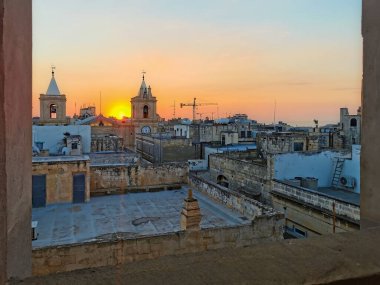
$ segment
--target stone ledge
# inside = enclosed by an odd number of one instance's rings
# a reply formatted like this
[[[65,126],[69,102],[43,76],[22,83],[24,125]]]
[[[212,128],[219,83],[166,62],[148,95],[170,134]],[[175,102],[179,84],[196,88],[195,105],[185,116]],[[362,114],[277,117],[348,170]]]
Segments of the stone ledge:
[[[127,284],[248,284],[252,284],[253,280],[258,284],[359,284],[355,280],[365,281],[370,279],[371,283],[364,284],[380,284],[380,250],[377,243],[380,238],[380,228],[374,228],[369,230],[352,233],[344,233],[300,240],[287,240],[279,242],[269,242],[242,248],[227,248],[199,253],[192,253],[179,256],[168,256],[159,258],[155,260],[147,260],[119,266],[111,266],[94,269],[87,269],[41,277],[28,278],[22,282],[11,282],[11,284],[21,284],[25,285],[36,284],[89,284],[89,280],[101,280],[105,284],[112,284],[116,275]]]

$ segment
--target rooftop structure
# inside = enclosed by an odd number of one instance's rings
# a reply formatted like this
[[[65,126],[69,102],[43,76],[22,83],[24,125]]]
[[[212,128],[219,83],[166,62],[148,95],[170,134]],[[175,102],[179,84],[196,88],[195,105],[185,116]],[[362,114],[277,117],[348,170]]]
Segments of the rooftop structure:
[[[85,204],[60,204],[52,205],[42,208],[33,209],[32,217],[33,221],[38,221],[38,239],[32,242],[34,248],[56,245],[79,243],[99,239],[113,233],[120,233],[130,237],[139,237],[180,231],[180,216],[183,199],[187,197],[186,186],[184,189],[151,193],[141,193],[95,197]],[[248,219],[233,211],[214,202],[204,194],[194,193],[199,203],[202,215],[201,228],[213,228],[249,224]]]

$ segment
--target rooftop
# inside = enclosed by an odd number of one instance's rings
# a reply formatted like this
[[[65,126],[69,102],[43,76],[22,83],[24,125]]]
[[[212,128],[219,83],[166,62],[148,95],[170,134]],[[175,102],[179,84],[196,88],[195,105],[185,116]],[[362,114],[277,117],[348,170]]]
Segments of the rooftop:
[[[235,144],[220,146],[207,146],[207,148],[211,148],[220,150],[221,151],[240,151],[253,150],[257,148],[256,143],[253,143],[249,144]]]
[[[315,190],[302,187],[295,186],[282,180],[278,180],[276,179],[274,180],[283,183],[292,187],[299,188],[306,191],[314,193],[320,195],[326,196],[326,197],[341,201],[358,206],[360,206],[360,194],[346,190],[334,188],[332,187],[319,187]]]
[[[60,204],[50,205],[44,208],[34,208],[32,212],[32,221],[38,221],[38,239],[32,242],[33,248],[67,244],[81,243],[101,239],[112,233],[122,233],[127,236],[134,237],[161,234],[180,231],[180,213],[182,209],[184,199],[187,195],[187,186],[179,190],[157,192],[151,193],[134,193],[97,197],[91,198],[90,202],[82,204]],[[201,228],[212,228],[250,224],[249,220],[217,203],[202,194],[195,192],[194,196],[198,199],[202,215]]]
[[[133,165],[137,163],[138,161],[138,156],[136,153],[129,150],[125,150],[127,151],[118,152],[110,151],[107,152],[91,153],[89,155],[91,159],[91,166],[118,166]]]
[[[86,161],[90,160],[90,157],[87,155],[79,155],[77,156],[56,156],[36,157],[32,157],[32,163],[36,163],[53,162],[71,162],[82,161]]]

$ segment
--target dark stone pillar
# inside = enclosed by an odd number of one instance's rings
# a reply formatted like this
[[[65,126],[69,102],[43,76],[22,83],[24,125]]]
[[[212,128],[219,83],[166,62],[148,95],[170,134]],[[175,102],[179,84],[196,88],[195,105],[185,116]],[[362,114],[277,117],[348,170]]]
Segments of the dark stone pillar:
[[[362,111],[362,141],[361,162],[361,228],[366,228],[380,225],[380,212],[379,208],[380,202],[380,109],[380,13],[380,1],[376,0],[362,0],[362,7],[363,11],[362,18],[363,56],[363,64]]]
[[[31,160],[31,119],[32,71],[32,7],[31,0],[0,0],[0,35],[0,158],[0,284],[4,284],[9,277],[24,277],[31,274]]]

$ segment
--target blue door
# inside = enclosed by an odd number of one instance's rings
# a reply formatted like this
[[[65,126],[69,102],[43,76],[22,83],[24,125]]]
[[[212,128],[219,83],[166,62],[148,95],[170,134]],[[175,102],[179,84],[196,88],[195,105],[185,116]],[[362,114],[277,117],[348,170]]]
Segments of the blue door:
[[[46,175],[33,175],[32,178],[32,207],[34,208],[41,207],[45,207],[46,205]]]
[[[85,174],[74,174],[73,177],[73,203],[84,203],[85,201]]]

